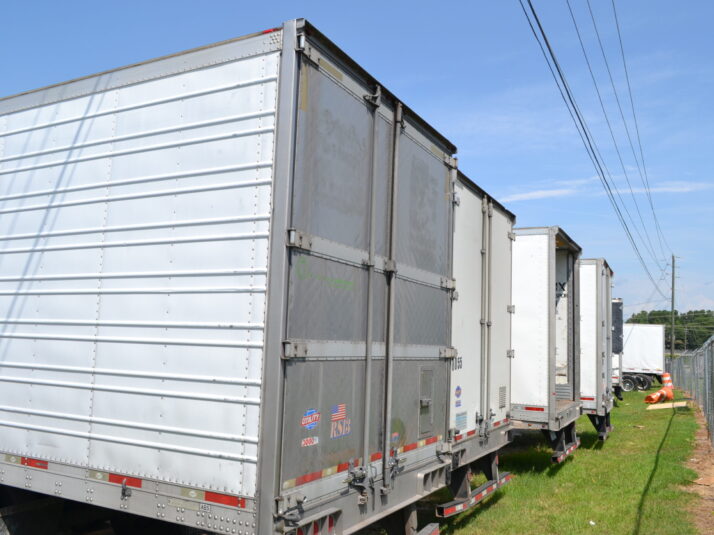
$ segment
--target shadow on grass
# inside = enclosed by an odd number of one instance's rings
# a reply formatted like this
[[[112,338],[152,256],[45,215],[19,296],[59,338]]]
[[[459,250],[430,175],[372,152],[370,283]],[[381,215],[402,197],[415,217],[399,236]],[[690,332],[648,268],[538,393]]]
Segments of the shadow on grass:
[[[674,417],[680,412],[673,408],[664,433],[656,452],[654,464],[640,498],[637,509],[637,515],[632,534],[636,535],[640,534],[642,520],[645,502],[648,494],[649,494],[652,483],[659,466],[661,452],[670,431]]]
[[[601,450],[604,444],[604,441],[600,440],[596,432],[582,432],[578,435],[581,441],[580,448],[584,449],[593,450]]]
[[[549,477],[555,477],[565,464],[571,462],[572,457],[577,456],[577,450],[558,465],[552,462],[553,451],[544,436],[539,431],[521,431],[513,442],[504,449],[501,455],[501,470],[510,472],[514,474],[539,472],[544,473]],[[602,449],[602,442],[598,438],[596,433],[589,433],[578,434],[581,440],[581,449],[584,444],[587,449]]]
[[[419,526],[423,526],[429,523],[438,521],[440,524],[440,533],[443,535],[449,535],[462,528],[476,521],[479,515],[491,508],[503,498],[503,493],[498,491],[491,496],[468,511],[448,520],[437,519],[432,508],[429,509],[423,508],[418,511],[418,520]]]

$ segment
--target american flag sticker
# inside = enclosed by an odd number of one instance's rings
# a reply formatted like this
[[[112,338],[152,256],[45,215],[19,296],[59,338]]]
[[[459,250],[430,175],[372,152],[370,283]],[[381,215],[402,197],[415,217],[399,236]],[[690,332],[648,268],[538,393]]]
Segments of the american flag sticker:
[[[346,405],[343,403],[336,405],[332,406],[331,411],[331,421],[335,422],[336,421],[344,420],[346,417]]]

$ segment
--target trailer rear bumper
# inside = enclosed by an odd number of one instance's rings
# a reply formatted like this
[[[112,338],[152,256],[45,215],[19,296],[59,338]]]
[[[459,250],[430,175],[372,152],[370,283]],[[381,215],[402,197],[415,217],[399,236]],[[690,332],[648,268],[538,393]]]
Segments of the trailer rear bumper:
[[[473,507],[502,487],[512,480],[512,476],[510,473],[502,473],[497,480],[490,481],[473,490],[470,495],[466,499],[456,500],[436,506],[436,516],[440,518],[447,518],[461,513]]]

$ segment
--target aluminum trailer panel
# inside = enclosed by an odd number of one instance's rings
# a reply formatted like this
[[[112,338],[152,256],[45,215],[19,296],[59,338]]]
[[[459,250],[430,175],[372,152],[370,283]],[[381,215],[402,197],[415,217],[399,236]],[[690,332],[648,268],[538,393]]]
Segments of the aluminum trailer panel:
[[[612,332],[611,303],[611,279],[614,274],[604,259],[580,259],[580,269],[580,388],[583,413],[604,415],[610,411],[613,405],[611,363]]]
[[[623,374],[635,374],[640,373],[661,375],[664,371],[665,331],[664,325],[633,324],[625,323],[623,329],[623,352],[621,362]]]
[[[579,261],[580,281],[580,364],[582,413],[587,415],[597,432],[600,440],[606,440],[612,428],[609,415],[614,403],[612,381],[612,311],[611,282],[613,273],[605,259],[583,259]]]
[[[557,227],[538,228],[516,229],[513,253],[513,300],[515,308],[512,325],[514,360],[512,369],[511,390],[512,415],[517,427],[557,431],[573,422],[580,414],[580,389],[578,325],[575,320],[578,316],[579,293],[578,288],[579,275],[576,264],[581,248]]]
[[[4,453],[89,469],[96,480],[107,479],[113,473],[219,493],[254,497],[256,492],[268,249],[280,39],[267,35],[233,42],[82,81],[0,102],[1,249],[0,313],[2,329],[0,336],[0,448]]]
[[[321,532],[351,533],[445,485],[452,466],[451,408],[452,330],[455,147],[308,23],[300,19],[273,30],[0,100],[1,258],[0,459],[1,483],[216,532],[291,533],[308,526]],[[491,352],[499,352],[488,371],[494,424],[508,417],[499,397],[507,372],[507,294],[493,294]],[[502,287],[511,246],[504,240],[513,217],[493,201],[493,286]]]
[[[621,360],[623,349],[623,344],[624,340],[623,333],[623,300],[615,297],[612,301],[612,354],[612,383],[615,387],[620,385],[621,371]]]
[[[454,277],[458,295],[453,304],[452,344],[458,355],[452,360],[450,431],[462,451],[460,462],[467,463],[501,447],[508,441],[510,402],[509,394],[511,367],[511,286],[510,275],[513,215],[496,204],[467,178],[459,173],[456,189],[457,201],[454,219]]]

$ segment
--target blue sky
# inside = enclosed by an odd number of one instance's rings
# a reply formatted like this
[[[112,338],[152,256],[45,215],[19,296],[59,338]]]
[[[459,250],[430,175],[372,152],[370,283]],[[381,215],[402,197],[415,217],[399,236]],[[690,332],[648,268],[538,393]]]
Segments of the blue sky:
[[[614,294],[625,298],[626,312],[669,305],[654,292],[623,234],[529,30],[517,0],[461,2],[404,2],[266,1],[262,2],[161,0],[109,2],[7,1],[2,6],[3,29],[0,33],[0,96],[11,94],[276,26],[289,18],[306,17],[459,147],[459,168],[516,213],[519,226],[561,225],[583,248],[585,257],[605,256],[616,272]],[[714,17],[714,3],[706,1],[616,0],[653,202],[667,241],[678,257],[678,309],[714,308],[714,180],[712,166],[714,112],[711,96],[714,92],[714,35],[709,24]],[[650,208],[615,102],[585,0],[571,0],[622,154],[624,167],[634,192],[630,194],[577,40],[565,0],[533,0],[605,160],[636,224],[640,224],[634,197],[653,242],[656,257],[663,257],[654,231]],[[590,0],[630,130],[634,133],[610,0]],[[639,245],[655,278],[663,273],[643,245]],[[669,268],[665,267],[661,289],[669,295]]]

